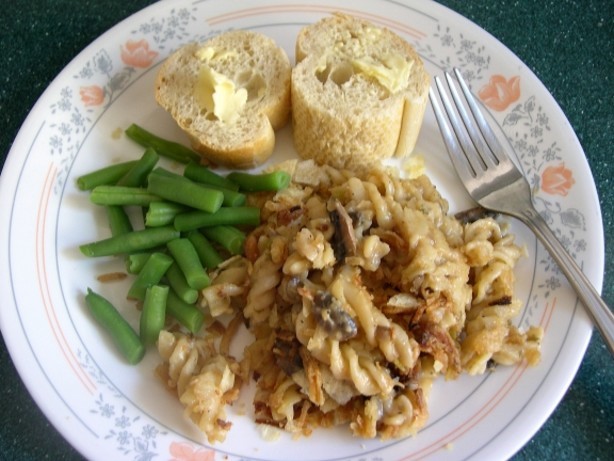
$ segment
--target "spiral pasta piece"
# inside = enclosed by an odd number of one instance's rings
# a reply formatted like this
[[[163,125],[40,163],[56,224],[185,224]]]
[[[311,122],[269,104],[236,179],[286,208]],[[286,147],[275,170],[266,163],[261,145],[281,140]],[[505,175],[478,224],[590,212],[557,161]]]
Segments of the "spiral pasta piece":
[[[232,393],[235,383],[235,374],[231,369],[231,364],[225,357],[216,353],[213,344],[203,339],[195,338],[179,333],[173,333],[163,330],[160,334],[158,342],[158,350],[164,361],[158,369],[158,373],[165,378],[167,386],[176,392],[180,402],[184,405],[186,416],[193,420],[207,437],[210,443],[224,440],[231,424],[225,420],[225,406],[237,397],[237,393]]]
[[[270,252],[264,252],[259,257],[254,264],[253,270],[250,279],[250,288],[247,297],[247,301],[244,310],[244,316],[248,319],[257,323],[265,321],[272,311],[275,300],[275,290],[281,280],[281,275],[279,271],[281,267],[281,263],[274,262],[271,258]]]
[[[202,362],[213,353],[212,345],[207,341],[191,337],[178,333],[172,333],[164,330],[160,332],[158,343],[158,350],[160,355],[164,361],[158,371],[166,378],[166,385],[172,389],[176,389],[178,394],[182,394],[185,390],[191,378],[196,375],[202,366]]]
[[[350,381],[362,395],[370,396],[380,394],[388,395],[392,392],[396,383],[387,370],[374,360],[370,354],[364,353],[350,344],[341,344],[337,341],[331,341],[330,368],[334,376],[338,379],[342,379]]]
[[[225,406],[233,399],[225,395],[233,389],[235,382],[235,376],[225,358],[219,354],[208,359],[198,373],[190,380],[183,393],[179,394],[179,399],[185,407],[186,414],[190,417],[207,436],[209,442],[212,443],[224,440],[232,424],[226,420]]]

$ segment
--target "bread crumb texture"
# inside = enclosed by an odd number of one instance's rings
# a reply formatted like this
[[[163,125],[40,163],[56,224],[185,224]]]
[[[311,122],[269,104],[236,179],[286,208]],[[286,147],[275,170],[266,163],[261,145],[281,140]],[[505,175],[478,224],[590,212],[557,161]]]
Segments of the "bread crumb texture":
[[[194,149],[200,153],[207,162],[234,168],[250,168],[261,164],[272,154],[275,142],[275,131],[285,125],[290,116],[290,92],[291,66],[286,52],[270,38],[257,32],[240,30],[225,32],[201,44],[196,43],[188,44],[175,52],[164,62],[157,75],[155,93],[158,104],[170,113],[181,129],[187,133]]]
[[[292,115],[294,144],[300,156],[339,168],[363,169],[374,165],[387,158],[408,155],[413,151],[419,133],[428,99],[429,77],[420,58],[411,45],[392,31],[378,27],[363,19],[336,13],[300,30],[296,43],[296,64],[292,72]]]

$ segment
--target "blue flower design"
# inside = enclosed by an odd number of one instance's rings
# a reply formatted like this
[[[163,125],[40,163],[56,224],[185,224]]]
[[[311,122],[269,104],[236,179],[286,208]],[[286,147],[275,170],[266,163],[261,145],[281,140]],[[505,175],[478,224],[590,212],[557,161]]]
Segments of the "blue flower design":
[[[107,51],[103,49],[96,54],[93,59],[94,66],[101,74],[106,75],[110,75],[113,69],[113,62],[109,55]]]
[[[124,429],[130,426],[131,424],[130,420],[127,416],[123,415],[117,418],[116,417],[115,423],[116,427],[118,427]]]

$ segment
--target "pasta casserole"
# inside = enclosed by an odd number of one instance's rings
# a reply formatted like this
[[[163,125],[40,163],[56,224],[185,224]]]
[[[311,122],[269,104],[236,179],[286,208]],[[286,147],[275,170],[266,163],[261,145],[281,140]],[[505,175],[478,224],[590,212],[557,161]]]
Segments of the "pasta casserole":
[[[293,179],[290,187],[279,192],[250,197],[262,210],[262,223],[247,236],[244,256],[231,257],[211,274],[213,284],[202,291],[199,305],[210,313],[214,322],[202,336],[193,337],[171,327],[160,335],[158,346],[163,362],[158,372],[177,394],[188,414],[212,442],[223,440],[230,427],[224,408],[238,398],[239,390],[249,379],[257,382],[253,405],[254,421],[284,429],[296,435],[309,435],[315,428],[346,425],[357,437],[391,439],[415,434],[428,420],[427,399],[431,383],[439,374],[450,381],[462,373],[481,374],[499,364],[538,363],[542,329],[534,326],[523,332],[512,324],[522,305],[514,295],[514,266],[524,251],[493,217],[483,217],[466,223],[448,214],[448,205],[426,175],[404,180],[394,171],[381,168],[361,174],[303,161],[292,163]],[[243,323],[253,338],[241,357],[231,356],[229,342]]]

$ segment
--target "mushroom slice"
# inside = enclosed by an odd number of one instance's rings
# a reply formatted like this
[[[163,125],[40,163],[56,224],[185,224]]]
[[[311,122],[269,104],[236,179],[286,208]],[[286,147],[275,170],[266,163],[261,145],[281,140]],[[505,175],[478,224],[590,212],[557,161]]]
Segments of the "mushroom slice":
[[[357,248],[357,241],[353,225],[353,220],[345,208],[339,200],[334,200],[334,210],[330,212],[331,220],[335,229],[335,236],[334,234],[335,243],[334,247],[336,256],[338,260],[343,260],[348,255],[352,256],[356,254]],[[340,248],[339,242],[344,246]]]
[[[325,291],[319,291],[313,298],[313,306],[314,312],[317,316],[319,325],[326,331],[331,338],[340,341],[347,340],[357,335],[358,329],[356,322],[352,317],[343,307],[339,301],[331,294]]]

